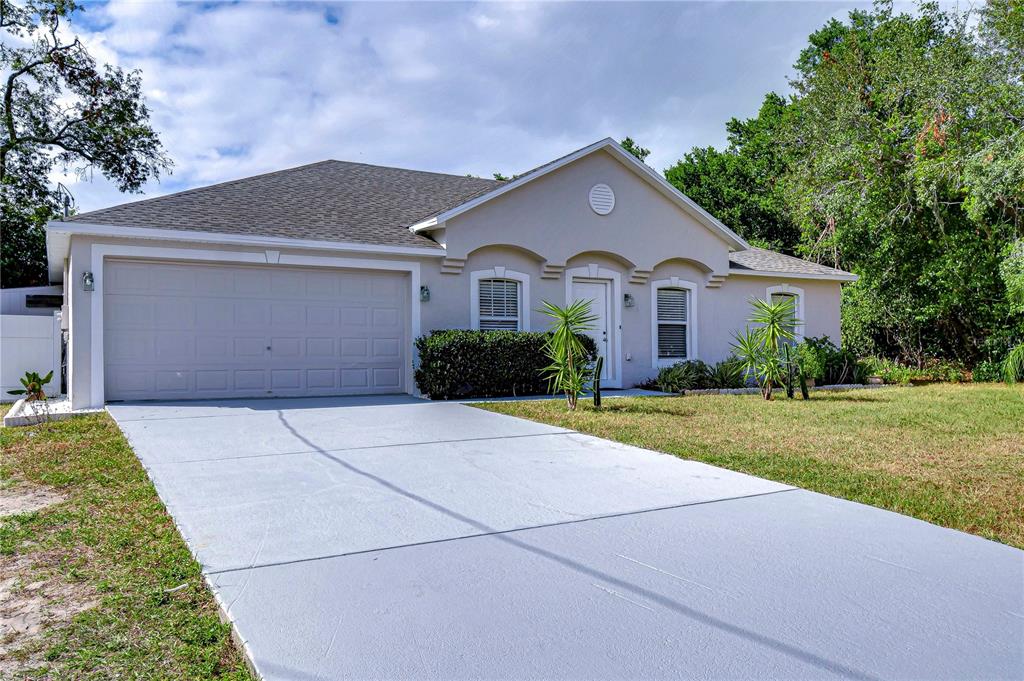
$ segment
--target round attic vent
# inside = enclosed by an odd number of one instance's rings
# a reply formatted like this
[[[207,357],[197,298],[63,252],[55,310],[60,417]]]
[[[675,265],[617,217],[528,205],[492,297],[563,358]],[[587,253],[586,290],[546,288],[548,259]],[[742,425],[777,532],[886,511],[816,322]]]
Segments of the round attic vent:
[[[602,183],[592,187],[589,194],[589,203],[594,212],[600,215],[607,215],[613,210],[615,203],[615,195],[611,188],[607,185]]]

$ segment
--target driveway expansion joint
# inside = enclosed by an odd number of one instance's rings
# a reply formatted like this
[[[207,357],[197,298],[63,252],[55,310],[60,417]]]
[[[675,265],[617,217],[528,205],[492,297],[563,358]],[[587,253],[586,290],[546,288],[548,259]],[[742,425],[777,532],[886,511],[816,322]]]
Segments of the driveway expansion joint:
[[[287,452],[274,452],[270,453],[207,458],[199,458],[176,461],[164,462],[158,465],[171,465],[193,463],[208,463],[213,462],[276,457],[295,456],[306,454],[319,454],[404,447],[427,446],[442,444],[455,444],[465,442],[484,442],[498,440],[517,439],[554,436],[577,435],[582,433],[570,430],[565,430],[547,433],[534,433],[518,435],[506,435],[471,438],[438,440],[414,442],[406,442],[327,449],[311,449]]]
[[[454,542],[461,540],[518,533],[541,529],[578,524],[601,520],[639,515],[684,508],[763,497],[787,492],[800,491],[796,486],[787,488],[736,496],[704,500],[637,510],[612,513],[530,526],[476,533],[425,541],[386,546],[285,561],[280,561],[234,567],[208,571],[204,570],[204,574],[211,576],[275,567],[279,567],[381,552],[400,549]]]

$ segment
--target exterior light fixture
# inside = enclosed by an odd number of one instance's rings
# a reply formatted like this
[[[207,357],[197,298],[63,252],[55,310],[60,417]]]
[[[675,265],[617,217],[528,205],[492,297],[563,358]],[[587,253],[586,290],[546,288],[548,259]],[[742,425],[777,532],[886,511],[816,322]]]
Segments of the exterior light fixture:
[[[624,306],[628,308],[634,307],[635,301],[633,295],[629,293],[624,293]]]
[[[430,289],[424,285],[420,287],[420,302],[430,302]]]
[[[87,292],[94,291],[94,277],[93,272],[89,271],[85,271],[82,275],[82,282],[83,290]]]

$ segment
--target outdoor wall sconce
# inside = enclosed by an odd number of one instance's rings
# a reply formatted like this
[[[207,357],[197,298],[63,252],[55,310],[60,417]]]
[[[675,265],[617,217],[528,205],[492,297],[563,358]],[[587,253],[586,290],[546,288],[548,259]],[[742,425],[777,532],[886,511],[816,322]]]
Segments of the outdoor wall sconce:
[[[629,293],[624,293],[624,306],[628,308],[634,307],[635,301],[633,295]]]
[[[420,302],[430,302],[430,291],[428,287],[424,285],[420,287]]]
[[[85,271],[82,276],[82,280],[83,290],[87,292],[94,291],[94,274],[90,271]]]

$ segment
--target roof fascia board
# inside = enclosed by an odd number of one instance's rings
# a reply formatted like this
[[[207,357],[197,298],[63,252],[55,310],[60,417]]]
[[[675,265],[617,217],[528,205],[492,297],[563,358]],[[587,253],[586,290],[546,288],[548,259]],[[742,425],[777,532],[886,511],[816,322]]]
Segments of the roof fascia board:
[[[51,236],[59,234],[120,238],[134,238],[263,247],[269,246],[287,248],[308,249],[432,257],[444,257],[445,251],[439,244],[436,248],[424,247],[379,245],[348,242],[298,239],[253,235],[241,235],[139,227],[120,226],[73,222],[51,221],[46,227],[48,243]]]
[[[713,230],[718,232],[735,250],[747,250],[750,245],[738,235],[711,215],[669,183],[655,171],[626,151],[613,138],[605,138],[564,157],[547,166],[455,207],[409,227],[410,231],[417,232],[434,228],[452,218],[565,166],[600,149],[608,149],[618,160],[638,173],[688,213]]]
[[[851,273],[823,273],[819,274],[757,270],[730,270],[728,276],[741,276],[770,277],[778,279],[792,278],[796,279],[829,280],[851,282],[859,280],[859,276]]]

